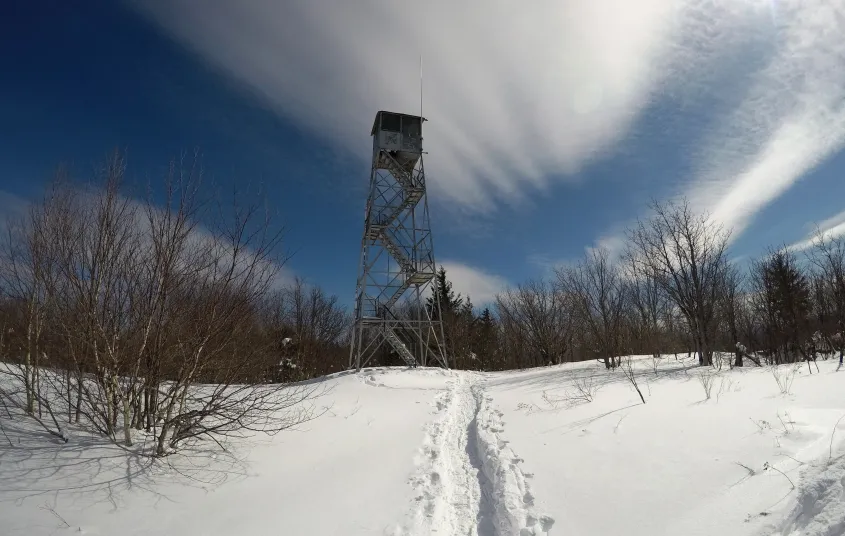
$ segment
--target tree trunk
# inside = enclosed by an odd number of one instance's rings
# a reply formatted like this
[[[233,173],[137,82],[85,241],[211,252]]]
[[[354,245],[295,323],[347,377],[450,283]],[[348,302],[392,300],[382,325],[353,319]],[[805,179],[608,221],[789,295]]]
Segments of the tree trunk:
[[[131,431],[130,403],[130,398],[128,394],[124,393],[123,400],[123,415],[124,437],[125,446],[130,447],[132,446]]]
[[[81,412],[82,401],[83,383],[82,373],[80,372],[77,377],[77,392],[74,422],[78,423],[80,418]]]
[[[106,406],[105,409],[106,431],[108,436],[113,440],[115,439],[114,425],[115,421],[116,408],[114,408],[114,399],[110,379],[107,379],[104,375],[102,385],[103,383],[104,397]]]
[[[26,393],[26,412],[32,416],[34,413],[34,401],[32,381],[32,374],[31,353],[29,349],[28,349],[25,356],[24,373],[24,385]]]
[[[66,372],[65,377],[67,392],[66,400],[67,404],[67,414],[68,424],[72,423],[73,416],[72,411],[72,380],[70,368]]]

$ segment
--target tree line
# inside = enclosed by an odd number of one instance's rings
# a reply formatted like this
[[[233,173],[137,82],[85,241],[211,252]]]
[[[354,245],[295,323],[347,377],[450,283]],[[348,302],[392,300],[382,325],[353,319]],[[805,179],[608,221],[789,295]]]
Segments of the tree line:
[[[652,203],[649,217],[639,221],[628,230],[622,251],[613,253],[603,248],[589,249],[579,261],[556,269],[551,277],[533,279],[499,293],[492,305],[475,315],[468,297],[455,296],[442,269],[437,280],[448,345],[455,368],[502,370],[595,359],[611,370],[620,366],[625,355],[696,354],[700,366],[722,366],[724,353],[733,357],[723,363],[730,366],[794,363],[845,350],[842,332],[845,321],[845,237],[829,237],[818,231],[811,248],[798,252],[785,247],[773,248],[744,268],[729,257],[730,232],[704,214],[694,211],[688,202]]]
[[[32,204],[24,218],[9,223],[0,250],[0,402],[32,418],[52,434],[67,441],[67,425],[82,425],[127,448],[142,436],[151,455],[160,456],[201,439],[215,439],[253,429],[278,431],[313,417],[307,401],[317,394],[317,385],[297,382],[348,369],[351,316],[338,298],[300,279],[281,278],[283,228],[276,226],[261,205],[235,192],[230,204],[210,194],[198,157],[173,161],[159,186],[151,184],[140,202],[126,183],[124,158],[118,152],[103,165],[87,188],[79,186],[61,168],[39,202]],[[469,297],[457,294],[441,266],[425,307],[443,321],[446,347],[452,368],[494,371],[596,359],[610,370],[622,366],[625,355],[695,352],[701,366],[722,366],[724,352],[733,354],[727,366],[778,364],[814,359],[818,352],[843,352],[845,313],[845,239],[818,234],[812,248],[801,253],[778,247],[743,269],[729,258],[730,233],[683,201],[652,204],[649,216],[630,227],[622,252],[590,248],[579,261],[505,290],[479,311]],[[385,345],[370,365],[400,365],[403,361]]]

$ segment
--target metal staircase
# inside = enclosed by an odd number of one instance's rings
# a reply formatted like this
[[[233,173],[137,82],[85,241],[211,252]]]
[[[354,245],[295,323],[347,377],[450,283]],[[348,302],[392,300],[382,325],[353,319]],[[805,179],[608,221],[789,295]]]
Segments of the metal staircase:
[[[413,169],[409,170],[401,165],[391,156],[387,152],[383,152],[379,161],[386,164],[387,169],[402,187],[403,191],[402,201],[392,210],[378,216],[376,222],[369,226],[367,237],[371,240],[379,240],[387,251],[400,266],[404,276],[402,284],[396,289],[382,305],[388,309],[394,306],[411,285],[426,283],[434,277],[434,272],[419,272],[413,261],[406,254],[393,237],[391,226],[403,212],[414,208],[424,195],[425,189],[414,186]]]
[[[426,364],[431,360],[448,367],[443,344],[442,320],[427,309],[423,301],[435,276],[436,266],[434,260],[426,193],[421,131],[422,117],[382,112],[377,114],[373,129],[373,156],[361,254],[361,262],[356,292],[355,318],[350,355],[350,366],[363,367],[384,342],[408,365]]]
[[[391,235],[390,231],[386,227],[382,227],[378,237],[382,240],[383,246],[401,267],[403,273],[407,275],[414,274],[417,272],[416,267],[412,261],[396,243]]]
[[[391,327],[385,325],[384,330],[384,337],[390,345],[409,367],[416,365],[416,360],[413,354],[408,349],[404,342],[402,341]]]

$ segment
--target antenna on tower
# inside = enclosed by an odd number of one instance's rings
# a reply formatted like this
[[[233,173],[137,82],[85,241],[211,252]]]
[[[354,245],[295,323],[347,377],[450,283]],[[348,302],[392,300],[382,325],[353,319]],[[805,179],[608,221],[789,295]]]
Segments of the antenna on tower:
[[[420,55],[419,66],[420,64],[420,117],[423,118],[423,74],[422,59],[422,55]]]

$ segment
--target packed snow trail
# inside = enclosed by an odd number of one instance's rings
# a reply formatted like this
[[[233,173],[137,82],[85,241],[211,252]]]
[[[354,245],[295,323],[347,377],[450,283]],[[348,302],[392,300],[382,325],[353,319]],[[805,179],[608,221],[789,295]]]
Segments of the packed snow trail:
[[[821,462],[816,466],[809,467],[803,476],[794,506],[780,523],[779,530],[766,532],[775,536],[840,536],[845,533],[845,476],[845,459],[841,457],[828,463]]]
[[[484,383],[479,376],[469,373],[456,373],[448,382],[449,388],[436,396],[433,402],[436,418],[426,426],[426,433],[417,464],[417,471],[410,481],[416,493],[410,525],[393,533],[404,535],[530,536],[546,534],[553,523],[552,517],[535,515],[533,498],[526,477],[518,466],[522,462],[499,436],[503,428],[502,413],[492,408],[492,399],[484,394]]]

